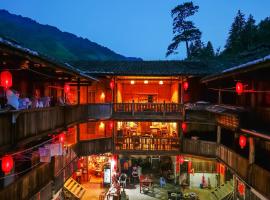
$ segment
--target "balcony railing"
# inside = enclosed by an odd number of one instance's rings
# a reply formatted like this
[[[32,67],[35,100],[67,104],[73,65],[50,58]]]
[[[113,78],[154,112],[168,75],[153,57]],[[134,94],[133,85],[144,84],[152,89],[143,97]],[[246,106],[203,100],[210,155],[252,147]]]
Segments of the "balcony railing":
[[[232,169],[243,179],[246,181],[248,181],[248,177],[249,163],[248,159],[244,158],[243,157],[232,150],[222,145],[219,145],[217,152],[217,157],[223,161]]]
[[[18,200],[23,200],[30,199],[36,192],[40,190],[49,183],[52,179],[52,174],[50,174],[52,171],[50,163],[45,163],[47,164],[42,164],[32,170],[24,175],[8,186],[0,191],[0,199],[3,200],[7,199]]]
[[[184,139],[183,142],[183,153],[197,155],[201,156],[214,157],[212,158],[216,157],[217,144],[214,142],[204,141],[200,140]]]
[[[133,136],[130,136],[126,137],[117,137],[115,140],[115,150],[126,150],[145,151],[179,151],[179,139],[177,138],[152,137],[134,136]]]
[[[112,152],[112,139],[111,137],[109,138],[102,138],[85,141],[81,141],[77,144],[76,149],[77,154],[80,156],[87,156],[93,154],[98,154],[103,153]]]
[[[110,103],[105,103],[103,104],[88,104],[88,117],[92,119],[107,119],[111,118],[112,110],[112,104]]]

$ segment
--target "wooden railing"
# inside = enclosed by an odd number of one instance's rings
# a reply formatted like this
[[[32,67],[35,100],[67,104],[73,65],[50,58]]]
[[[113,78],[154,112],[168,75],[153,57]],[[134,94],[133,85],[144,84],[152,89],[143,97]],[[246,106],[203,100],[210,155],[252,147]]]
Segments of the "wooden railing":
[[[168,114],[175,114],[179,113],[179,114],[183,112],[183,106],[182,104],[174,103],[115,103],[113,106],[113,112],[116,113],[129,113],[133,115],[135,115],[139,113],[161,114],[165,115]]]
[[[263,194],[269,199],[270,199],[270,172],[262,168],[257,165],[252,165],[249,180],[250,185],[255,188],[255,189]]]
[[[118,150],[127,150],[154,151],[170,151],[174,150],[179,151],[179,139],[177,138],[148,137],[138,136],[130,136],[126,137],[119,137],[115,138],[115,149]]]
[[[76,151],[79,156],[87,156],[93,154],[98,154],[103,153],[112,152],[112,138],[99,138],[101,139],[96,139],[85,141],[81,141],[77,144]]]
[[[245,158],[238,154],[232,150],[220,144],[217,150],[217,157],[220,159],[237,173],[240,177],[246,181],[248,181],[248,177],[249,163],[248,159]]]
[[[88,104],[88,117],[91,119],[107,119],[111,118],[112,110],[112,104],[108,103],[103,103],[105,104]]]
[[[183,141],[183,153],[190,154],[198,155],[202,156],[213,157],[213,158],[217,156],[216,155],[217,146],[216,142],[212,142],[199,140],[185,139]]]
[[[16,181],[0,191],[0,199],[6,200],[27,200],[35,194],[52,180],[52,175],[51,173],[52,171],[50,163],[45,163],[47,164],[42,164],[32,170],[24,175],[16,179]]]

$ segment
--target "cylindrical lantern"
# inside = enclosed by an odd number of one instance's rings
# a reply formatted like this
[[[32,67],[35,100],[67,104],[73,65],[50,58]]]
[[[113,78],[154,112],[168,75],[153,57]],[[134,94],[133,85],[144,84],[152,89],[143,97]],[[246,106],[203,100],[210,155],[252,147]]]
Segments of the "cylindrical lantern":
[[[64,86],[64,90],[65,94],[68,94],[70,92],[70,88],[69,84],[65,84]]]
[[[113,79],[110,83],[110,87],[112,91],[113,90],[115,85]]]
[[[12,156],[8,155],[7,155],[3,157],[2,158],[2,170],[4,173],[8,173],[13,169],[14,163]]]
[[[239,144],[242,150],[246,145],[247,140],[245,136],[241,135],[239,138]]]
[[[112,130],[113,128],[113,121],[110,121],[109,124],[109,129]]]
[[[181,154],[179,157],[179,163],[182,165],[184,162],[184,158]]]
[[[243,93],[244,89],[243,83],[239,82],[237,82],[236,85],[236,92],[239,96],[240,95]]]
[[[189,86],[189,85],[187,81],[183,82],[183,87],[185,91],[187,91]]]
[[[187,129],[187,123],[186,122],[182,122],[181,126],[183,134],[184,133],[186,133]]]
[[[0,75],[1,85],[3,87],[6,89],[10,88],[11,86],[12,88],[12,74],[8,71],[2,71]]]

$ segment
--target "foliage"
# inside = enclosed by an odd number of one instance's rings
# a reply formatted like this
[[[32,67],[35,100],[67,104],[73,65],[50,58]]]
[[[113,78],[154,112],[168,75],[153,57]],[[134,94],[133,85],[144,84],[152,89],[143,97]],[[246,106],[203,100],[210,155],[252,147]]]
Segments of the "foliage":
[[[201,31],[197,28],[195,26],[193,22],[186,19],[192,16],[198,11],[199,7],[194,5],[193,6],[193,2],[187,2],[182,4],[175,7],[171,12],[171,14],[173,18],[173,32],[174,36],[172,40],[172,42],[168,47],[167,51],[166,56],[168,56],[174,53],[176,53],[180,43],[184,42],[186,46],[187,54],[188,59],[190,56],[189,42],[193,42],[197,40],[200,40],[201,36]]]

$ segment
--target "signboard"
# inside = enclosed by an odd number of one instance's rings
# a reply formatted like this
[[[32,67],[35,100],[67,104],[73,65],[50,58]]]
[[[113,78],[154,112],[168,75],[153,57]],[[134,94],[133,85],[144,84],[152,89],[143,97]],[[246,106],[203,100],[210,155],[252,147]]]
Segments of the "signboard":
[[[109,168],[105,168],[104,171],[104,183],[106,184],[110,184],[111,180],[110,182],[111,178],[111,170]]]

